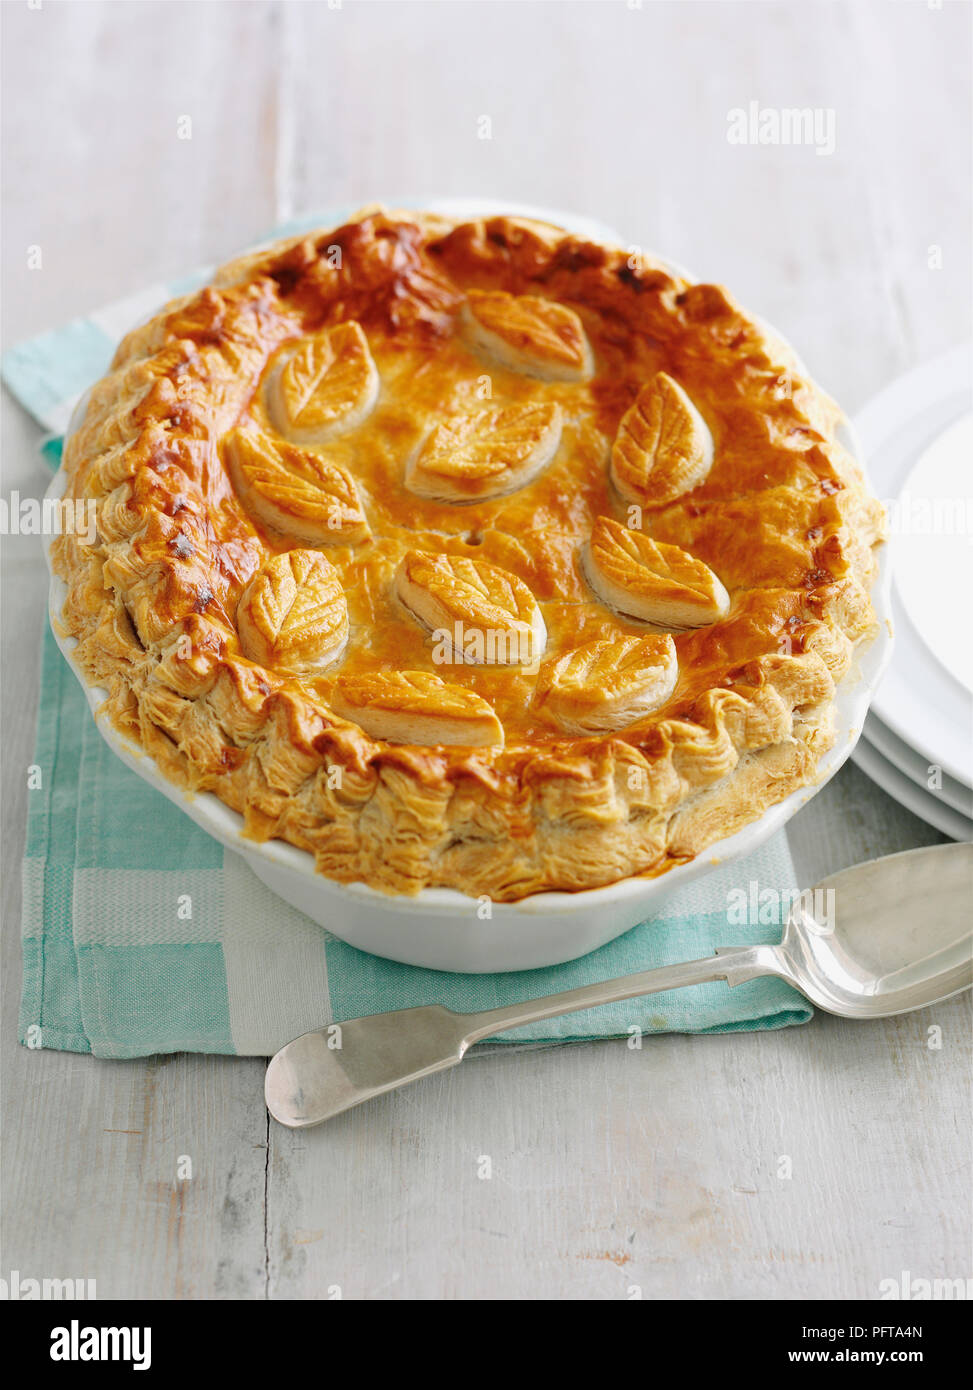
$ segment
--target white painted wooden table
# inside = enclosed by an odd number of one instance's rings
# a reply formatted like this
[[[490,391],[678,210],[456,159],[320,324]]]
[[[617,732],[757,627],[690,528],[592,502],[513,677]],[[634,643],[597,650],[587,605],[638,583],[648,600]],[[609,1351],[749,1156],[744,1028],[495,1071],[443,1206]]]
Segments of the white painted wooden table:
[[[342,202],[449,194],[508,198],[586,211],[732,289],[800,345],[811,368],[851,411],[896,373],[969,335],[969,4],[877,3],[398,3],[65,3],[3,4],[4,338],[7,345],[156,280],[226,257],[288,215]],[[263,1063],[192,1055],[124,1064],[22,1049],[15,1042],[19,972],[19,878],[45,584],[37,541],[3,540],[3,1235],[0,1275],[95,1277],[99,1297],[230,1298],[531,1298],[717,1297],[786,1299],[876,1296],[880,1279],[969,1275],[969,1001],[871,1026],[818,1017],[809,1027],[764,1035],[650,1039],[640,1052],[614,1042],[487,1056],[302,1135],[270,1126],[261,1101]],[[940,839],[849,767],[791,823],[790,838],[802,883],[861,859]],[[836,149],[728,144],[727,112],[751,103],[833,110]],[[2,415],[3,493],[33,494],[45,484],[35,429],[7,398]],[[194,1181],[175,1182],[177,1155],[193,1156]],[[43,272],[26,272],[27,246],[43,247]],[[942,1027],[942,1049],[927,1047],[929,1025]],[[192,117],[192,140],[176,138],[182,116]],[[493,1179],[477,1177],[481,1155],[491,1156]],[[930,247],[941,247],[943,269],[930,269]]]

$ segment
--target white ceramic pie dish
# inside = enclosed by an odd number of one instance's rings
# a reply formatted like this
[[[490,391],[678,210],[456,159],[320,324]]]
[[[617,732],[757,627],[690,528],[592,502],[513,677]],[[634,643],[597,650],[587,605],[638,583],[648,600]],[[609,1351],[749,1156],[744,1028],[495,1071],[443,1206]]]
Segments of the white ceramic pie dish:
[[[123,762],[187,813],[207,833],[242,856],[262,882],[325,929],[357,948],[392,959],[437,970],[486,973],[546,967],[582,956],[656,914],[676,891],[719,865],[754,851],[791,818],[842,766],[859,740],[870,702],[891,655],[892,641],[888,546],[882,546],[872,599],[879,622],[877,636],[856,654],[854,666],[839,686],[835,703],[836,737],[832,749],[819,761],[819,779],[766,811],[757,821],[658,878],[629,878],[605,887],[575,893],[544,892],[512,904],[486,904],[451,889],[426,889],[413,897],[390,896],[363,884],[339,884],[316,872],[312,855],[282,841],[259,843],[242,837],[243,818],[210,793],[191,793],[167,780],[151,758],[98,714],[108,692],[88,684],[74,657],[75,639],[62,635],[60,620],[67,588],[52,570],[49,599],[52,628],[61,651],[79,679],[104,739]],[[491,207],[433,203],[433,209],[465,216],[492,211]],[[516,208],[517,213],[571,225],[576,219],[546,210]],[[850,426],[845,426],[842,441],[863,466],[859,444]],[[62,470],[53,479],[46,497],[60,499],[66,478]],[[71,426],[77,423],[86,401],[80,400]],[[49,541],[44,548],[51,567]]]

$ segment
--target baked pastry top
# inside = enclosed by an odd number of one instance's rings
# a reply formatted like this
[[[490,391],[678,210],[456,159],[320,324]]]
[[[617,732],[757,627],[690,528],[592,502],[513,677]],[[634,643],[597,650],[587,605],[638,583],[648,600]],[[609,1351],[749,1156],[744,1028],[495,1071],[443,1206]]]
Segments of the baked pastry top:
[[[96,501],[97,536],[59,536],[53,557],[69,589],[63,620],[87,677],[108,690],[107,715],[182,786],[213,792],[244,816],[246,835],[283,838],[311,852],[324,875],[404,894],[435,884],[505,901],[546,889],[584,889],[684,862],[813,778],[831,738],[834,688],[875,623],[868,593],[884,519],[834,432],[842,417],[781,343],[715,285],[691,284],[655,261],[511,216],[459,223],[429,214],[367,210],[343,227],[274,245],[225,267],[205,290],[175,302],[124,340],[66,447],[67,495]]]

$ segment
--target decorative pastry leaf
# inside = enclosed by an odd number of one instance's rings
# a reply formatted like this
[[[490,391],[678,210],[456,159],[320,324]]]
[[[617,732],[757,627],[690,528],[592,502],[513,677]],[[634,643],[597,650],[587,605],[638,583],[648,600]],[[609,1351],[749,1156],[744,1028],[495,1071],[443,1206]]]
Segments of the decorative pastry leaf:
[[[246,656],[264,667],[280,667],[310,675],[332,664],[340,655],[347,641],[349,628],[346,599],[336,569],[317,551],[295,550],[274,556],[253,577],[240,598],[236,619],[241,645]]]
[[[449,684],[433,674],[419,671],[365,673],[338,677],[332,699],[333,709],[342,716],[354,722],[373,737],[396,743],[501,747],[504,739],[502,726],[491,706],[477,694],[460,686]]]
[[[713,441],[708,427],[682,387],[664,372],[659,372],[640,392],[620,422],[611,457],[611,477],[619,493],[627,500],[644,505],[664,505],[696,487],[705,479],[713,463]]]
[[[419,496],[455,501],[474,501],[512,491],[526,484],[550,462],[559,446],[561,431],[561,409],[556,403],[495,405],[449,418],[435,428],[406,472],[406,487]]]
[[[480,664],[529,665],[539,659],[546,641],[546,626],[536,601],[528,586],[513,574],[487,563],[466,558],[410,551],[403,557],[396,575],[396,593],[417,619],[433,631],[434,639],[458,661]]]
[[[642,532],[631,530],[612,519],[602,516],[595,523],[586,560],[587,576],[592,587],[601,599],[619,611],[663,627],[687,628],[710,624],[726,614],[729,604],[727,592],[717,576],[704,564],[677,546],[656,542]]]
[[[542,667],[534,699],[535,707],[544,711],[565,731],[574,734],[596,734],[623,728],[663,705],[672,693],[678,676],[677,654],[672,638],[665,634],[640,637],[629,636],[588,642]]]
[[[463,326],[468,342],[476,349],[484,352],[509,369],[546,380],[581,381],[589,378],[593,369],[592,353],[580,319],[576,312],[559,303],[533,296],[515,296],[505,292],[470,290],[463,311]]]
[[[227,439],[226,448],[238,494],[247,510],[267,527],[290,538],[315,545],[357,544],[370,534],[354,479],[341,467],[318,454],[282,440],[272,438],[255,428],[236,430]]]
[[[363,330],[356,321],[348,321],[303,339],[293,351],[284,350],[281,362],[267,381],[267,406],[274,424],[282,434],[300,443],[320,443],[361,423],[374,406],[379,391],[379,379]]]

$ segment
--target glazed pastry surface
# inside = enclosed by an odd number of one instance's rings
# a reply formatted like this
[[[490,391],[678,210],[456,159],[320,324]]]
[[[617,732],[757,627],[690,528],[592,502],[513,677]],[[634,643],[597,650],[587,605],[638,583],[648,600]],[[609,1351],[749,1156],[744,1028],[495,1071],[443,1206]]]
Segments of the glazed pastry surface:
[[[831,739],[834,689],[875,624],[869,594],[884,517],[835,434],[841,413],[799,370],[791,355],[717,286],[683,282],[663,266],[539,223],[505,217],[457,223],[431,214],[367,210],[345,226],[279,244],[226,266],[207,289],[174,303],[124,340],[65,452],[69,496],[96,500],[99,526],[92,545],[69,533],[55,541],[55,565],[69,586],[63,618],[88,677],[109,691],[108,716],[181,785],[214,792],[243,815],[248,836],[283,838],[311,852],[322,874],[403,894],[436,884],[506,901],[547,889],[581,890],[686,861],[813,778]]]

